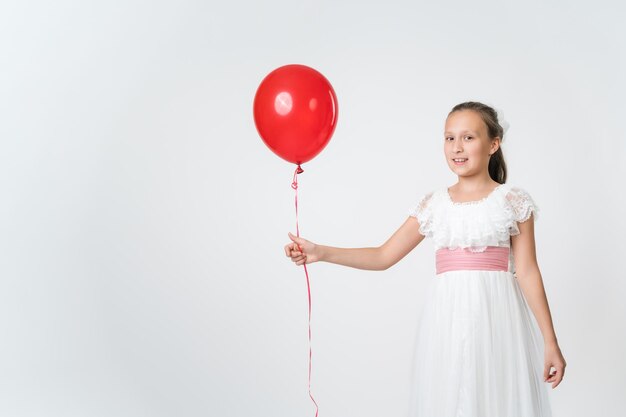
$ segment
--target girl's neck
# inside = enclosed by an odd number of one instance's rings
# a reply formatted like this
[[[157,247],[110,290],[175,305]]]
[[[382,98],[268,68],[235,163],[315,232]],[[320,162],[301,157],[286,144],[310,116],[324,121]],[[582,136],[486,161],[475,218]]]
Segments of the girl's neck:
[[[459,177],[458,182],[451,187],[449,186],[450,190],[457,191],[461,193],[479,193],[491,190],[500,184],[488,176],[486,177],[468,179],[464,179],[461,177]]]

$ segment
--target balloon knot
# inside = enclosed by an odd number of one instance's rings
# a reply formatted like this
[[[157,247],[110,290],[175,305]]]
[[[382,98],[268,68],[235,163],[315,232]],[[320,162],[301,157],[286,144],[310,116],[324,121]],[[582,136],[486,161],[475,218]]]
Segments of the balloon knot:
[[[305,172],[304,171],[298,163],[298,165],[296,171],[294,172],[293,181],[291,185],[293,189],[297,189],[298,187],[297,179],[297,175],[303,172]]]

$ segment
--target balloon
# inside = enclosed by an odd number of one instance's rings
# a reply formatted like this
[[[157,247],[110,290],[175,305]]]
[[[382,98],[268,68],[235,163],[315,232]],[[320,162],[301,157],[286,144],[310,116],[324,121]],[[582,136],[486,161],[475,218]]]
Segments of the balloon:
[[[254,98],[254,118],[257,131],[266,145],[276,154],[285,160],[299,165],[310,160],[320,153],[328,143],[336,127],[338,112],[337,98],[331,85],[323,75],[314,69],[304,65],[290,64],[275,69],[264,78],[258,88]]]

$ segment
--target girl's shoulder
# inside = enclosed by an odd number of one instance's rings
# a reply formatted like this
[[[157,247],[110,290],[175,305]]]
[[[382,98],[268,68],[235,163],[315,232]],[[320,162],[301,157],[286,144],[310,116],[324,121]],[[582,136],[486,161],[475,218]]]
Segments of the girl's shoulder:
[[[539,208],[528,190],[524,187],[514,184],[505,183],[501,185],[501,194],[504,198],[506,205],[510,207],[514,219],[518,222],[523,222],[529,219],[532,213],[535,221],[538,217]]]
[[[490,212],[497,217],[502,210],[506,211],[507,217],[517,222],[524,222],[534,213],[533,219],[537,220],[539,209],[533,198],[526,188],[516,184],[502,183],[495,188],[489,195],[479,201],[461,202],[455,202],[451,200],[447,185],[428,190],[420,194],[412,206],[408,209],[408,214],[424,221],[438,212],[445,212],[446,217],[459,211],[460,213],[467,212],[472,214],[485,211]],[[451,214],[450,210],[454,210]]]
[[[437,203],[440,201],[440,193],[438,189],[432,189],[421,193],[417,198],[415,202],[408,208],[407,212],[408,216],[415,217],[420,225],[419,231],[423,235],[428,237],[433,236],[436,218],[435,214],[441,205]]]

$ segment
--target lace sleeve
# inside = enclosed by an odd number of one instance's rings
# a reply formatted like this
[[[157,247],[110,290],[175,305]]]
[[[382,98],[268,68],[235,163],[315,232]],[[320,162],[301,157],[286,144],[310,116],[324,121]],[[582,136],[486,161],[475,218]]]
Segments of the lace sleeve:
[[[421,234],[427,237],[432,236],[432,220],[433,210],[432,197],[434,190],[423,195],[419,198],[417,203],[408,210],[408,215],[416,218],[420,224],[419,231]]]
[[[538,220],[539,207],[534,202],[530,194],[523,189],[518,187],[512,187],[510,191],[507,193],[506,197],[511,206],[513,219],[516,222],[524,222],[530,218],[532,213],[534,221]]]

